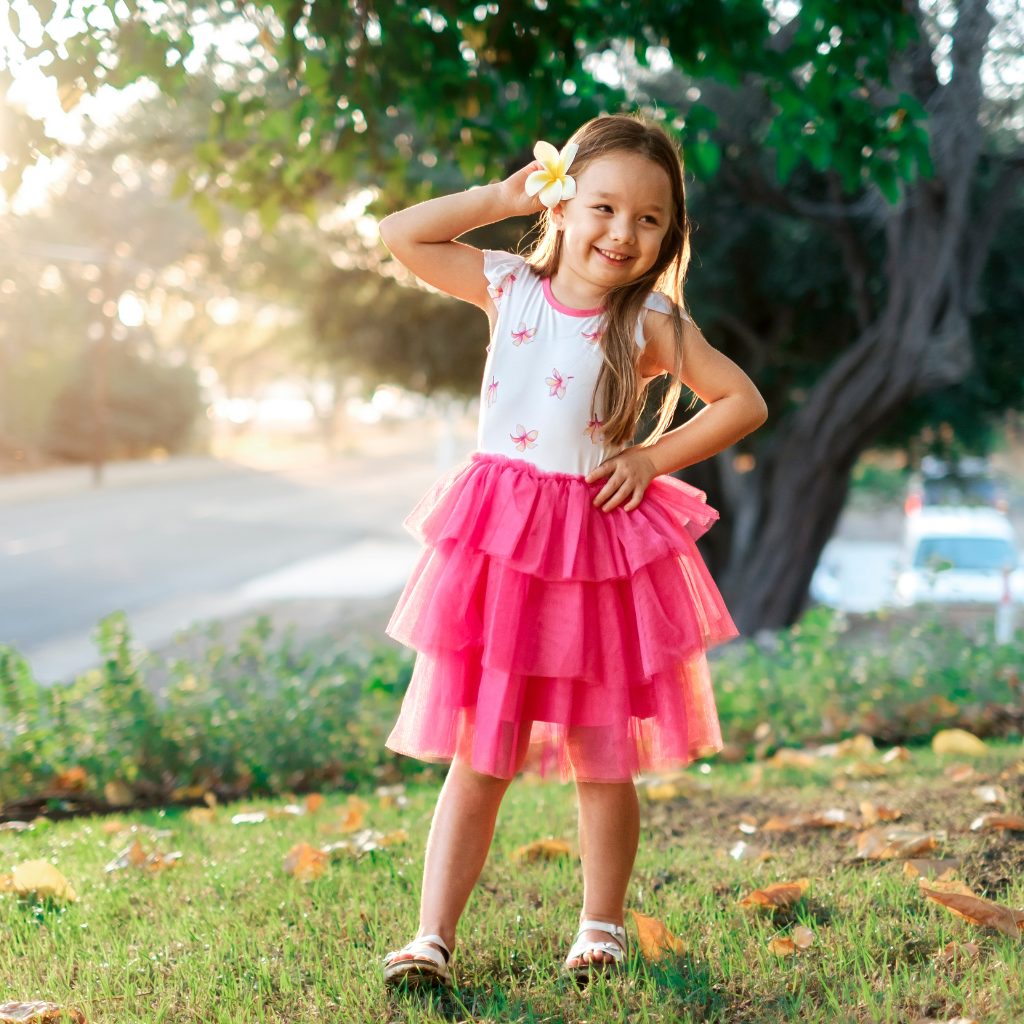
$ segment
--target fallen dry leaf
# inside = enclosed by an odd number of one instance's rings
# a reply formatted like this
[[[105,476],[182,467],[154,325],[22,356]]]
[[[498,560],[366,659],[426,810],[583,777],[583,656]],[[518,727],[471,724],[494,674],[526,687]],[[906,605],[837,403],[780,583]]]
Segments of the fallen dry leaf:
[[[78,898],[74,889],[60,871],[46,860],[24,861],[15,868],[12,876],[15,891],[24,896],[34,893],[39,898],[65,899],[69,902],[73,902]]]
[[[972,790],[972,794],[984,803],[989,804],[1005,805],[1008,801],[1008,797],[1004,788],[999,785],[985,785],[976,787]]]
[[[559,839],[541,839],[525,845],[512,852],[510,859],[514,861],[530,863],[539,860],[553,860],[563,857],[571,857],[572,850],[571,845],[566,841]]]
[[[746,835],[754,835],[758,830],[757,819],[750,815],[741,815],[738,821],[737,828]]]
[[[757,862],[763,862],[771,859],[772,854],[762,847],[748,844],[744,841],[740,840],[732,847],[727,851],[727,855],[738,861],[753,860]]]
[[[59,774],[54,781],[55,788],[59,790],[64,790],[80,792],[86,790],[87,778],[87,774],[84,768],[77,766],[69,769]]]
[[[231,820],[233,825],[244,824],[256,824],[265,822],[268,816],[265,811],[259,811],[255,812],[245,812],[234,815]]]
[[[856,848],[856,859],[881,860],[897,858],[910,859],[938,848],[939,844],[946,841],[948,835],[943,831],[931,832],[927,833],[908,828],[892,828],[887,830],[881,829],[870,829],[855,836]]]
[[[896,746],[885,752],[880,759],[882,763],[888,765],[898,761],[908,762],[912,760],[912,756],[906,748],[901,746]]]
[[[288,852],[284,860],[283,869],[285,874],[291,875],[301,882],[306,882],[314,880],[322,875],[328,862],[328,856],[323,850],[315,848],[305,841],[293,846]]]
[[[793,929],[792,936],[794,942],[797,948],[801,950],[806,950],[814,943],[815,937],[813,931],[809,927],[803,926],[798,926]]]
[[[185,814],[184,818],[193,824],[204,826],[215,824],[217,819],[216,811],[211,807],[193,807]]]
[[[15,891],[13,875],[4,874],[0,874],[0,893],[11,892]]]
[[[56,1024],[70,1021],[76,1024],[88,1024],[87,1018],[78,1008],[43,1001],[33,1002],[6,1002],[0,1006],[0,1024]]]
[[[109,862],[104,869],[108,873],[113,871],[141,865],[146,859],[145,851],[140,841],[136,839]]]
[[[941,879],[929,880],[919,876],[918,880],[919,888],[948,894],[952,893],[967,896],[975,896],[974,892],[967,884],[962,881],[954,879]]]
[[[634,919],[637,928],[638,938],[643,956],[647,959],[658,961],[662,960],[666,953],[674,955],[682,955],[685,951],[685,945],[680,938],[669,931],[664,924],[655,918],[644,916],[631,909],[630,912]]]
[[[770,940],[767,945],[768,951],[780,957],[790,956],[796,954],[797,946],[791,938],[777,937]]]
[[[876,823],[880,820],[885,821],[894,821],[899,819],[902,815],[902,811],[888,808],[881,805],[878,805],[866,800],[861,802],[859,807],[864,825],[872,825]]]
[[[932,1018],[919,1018],[912,1023],[914,1024],[979,1024],[974,1018],[957,1017],[942,1021]]]
[[[379,806],[384,809],[396,806],[400,808],[408,806],[408,800],[405,796],[405,784],[396,784],[391,786],[381,786],[377,788],[375,792],[379,799]]]
[[[112,805],[117,806],[127,806],[133,803],[134,799],[133,793],[123,781],[115,779],[107,783],[104,787],[104,795],[107,802]]]
[[[980,816],[973,821],[970,827],[973,831],[988,828],[994,828],[1016,830],[1024,830],[1024,816],[1015,814],[992,812]]]
[[[793,882],[774,883],[762,889],[756,889],[743,899],[739,901],[739,905],[749,905],[776,908],[788,908],[798,902],[809,887],[809,879],[801,878]]]
[[[370,829],[366,829],[351,836],[351,838],[327,845],[321,848],[322,852],[333,857],[343,854],[353,855],[357,857],[363,854],[408,841],[408,834],[403,830],[398,830],[386,834]]]
[[[788,767],[809,768],[815,766],[818,760],[817,754],[804,750],[784,747],[778,749],[775,753],[766,763],[775,767]]]
[[[911,878],[916,878],[933,876],[940,881],[945,881],[961,867],[961,861],[954,859],[907,859],[904,865],[904,874]]]
[[[954,942],[950,942],[942,949],[938,951],[937,956],[940,959],[947,962],[954,962],[959,958],[963,958],[970,959],[976,957],[980,953],[980,949],[976,944],[969,942],[960,943]]]
[[[937,754],[959,754],[969,756],[982,756],[988,752],[988,747],[983,741],[973,734],[962,729],[948,729],[939,731],[933,738],[932,743],[933,752]]]
[[[973,766],[961,764],[960,763],[951,765],[944,769],[943,774],[949,778],[954,782],[963,782],[972,777],[975,773]]]
[[[849,777],[857,779],[878,778],[888,774],[886,767],[880,763],[874,763],[863,760],[859,760],[855,762],[837,770]]]
[[[103,832],[108,835],[113,835],[123,830],[125,826],[120,820],[106,820],[101,827]]]
[[[923,887],[920,892],[928,898],[942,905],[956,915],[976,925],[992,927],[1004,934],[1016,939],[1020,938],[1019,924],[1024,921],[1024,911],[1017,911],[975,896],[959,893],[947,893]]]
[[[761,828],[765,831],[785,831],[812,828],[855,827],[861,824],[860,818],[851,812],[835,808],[820,812],[803,812],[783,817],[770,818]]]
[[[33,826],[32,822],[18,821],[10,821],[12,822],[0,823],[0,831],[13,831],[17,832],[31,830]]]
[[[310,793],[303,799],[303,807],[306,814],[315,815],[322,808],[324,801],[322,794],[316,793]]]

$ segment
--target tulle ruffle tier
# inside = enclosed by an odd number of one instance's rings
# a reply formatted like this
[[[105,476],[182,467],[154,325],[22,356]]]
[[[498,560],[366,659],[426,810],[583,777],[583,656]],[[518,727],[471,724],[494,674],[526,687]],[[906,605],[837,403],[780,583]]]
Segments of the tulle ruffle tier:
[[[591,504],[604,481],[588,484],[582,475],[542,471],[527,461],[478,450],[437,482],[406,519],[406,527],[426,546],[398,602],[386,632],[418,652],[413,677],[388,747],[423,760],[448,761],[458,752],[481,772],[509,779],[516,771],[528,742],[532,765],[585,781],[622,781],[642,772],[683,764],[722,745],[705,656],[707,647],[736,635],[734,624],[693,542],[718,518],[699,491],[669,476],[653,480],[636,510],[605,513]]]

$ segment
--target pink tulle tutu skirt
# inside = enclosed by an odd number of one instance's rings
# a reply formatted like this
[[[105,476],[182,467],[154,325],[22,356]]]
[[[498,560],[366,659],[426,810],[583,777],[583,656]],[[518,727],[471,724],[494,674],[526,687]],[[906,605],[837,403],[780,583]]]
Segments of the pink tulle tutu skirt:
[[[404,526],[426,546],[396,606],[386,633],[417,651],[413,676],[387,747],[422,760],[448,762],[457,754],[479,772],[508,779],[517,771],[517,755],[529,741],[529,766],[582,781],[626,781],[640,772],[676,767],[721,748],[722,741],[705,655],[708,646],[735,636],[737,630],[693,542],[719,518],[700,491],[670,476],[654,478],[637,509],[603,512],[591,503],[606,481],[587,483],[583,475],[545,471],[524,460],[475,450],[469,458],[442,476],[408,516]]]

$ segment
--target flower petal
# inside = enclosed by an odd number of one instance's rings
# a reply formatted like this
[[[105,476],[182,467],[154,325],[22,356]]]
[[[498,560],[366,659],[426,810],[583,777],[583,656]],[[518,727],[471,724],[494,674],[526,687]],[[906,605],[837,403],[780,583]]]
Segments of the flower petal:
[[[564,174],[568,169],[578,151],[579,145],[575,143],[567,143],[560,153],[561,174]]]
[[[538,170],[531,173],[528,177],[525,184],[525,191],[527,195],[533,196],[540,192],[543,187],[551,182],[553,178],[549,171],[545,170]]]
[[[539,197],[542,204],[550,209],[557,205],[562,197],[563,186],[560,179],[556,178],[547,184],[540,190]]]
[[[543,166],[552,173],[558,173],[557,167],[559,159],[559,154],[553,145],[545,141],[538,141],[535,145],[533,152],[535,158],[542,163]]]
[[[560,180],[562,184],[562,191],[561,200],[567,200],[575,198],[576,194],[576,185],[574,177],[566,174],[562,176]]]

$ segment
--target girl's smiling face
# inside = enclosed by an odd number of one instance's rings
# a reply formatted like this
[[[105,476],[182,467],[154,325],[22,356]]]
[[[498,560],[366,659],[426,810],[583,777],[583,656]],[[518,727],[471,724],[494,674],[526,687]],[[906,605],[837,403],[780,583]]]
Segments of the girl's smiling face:
[[[592,284],[605,288],[619,286],[640,277],[655,264],[673,212],[671,184],[664,169],[649,159],[621,150],[595,160],[576,176],[576,198],[559,203],[551,212],[552,221],[562,233],[562,261],[577,275]]]

